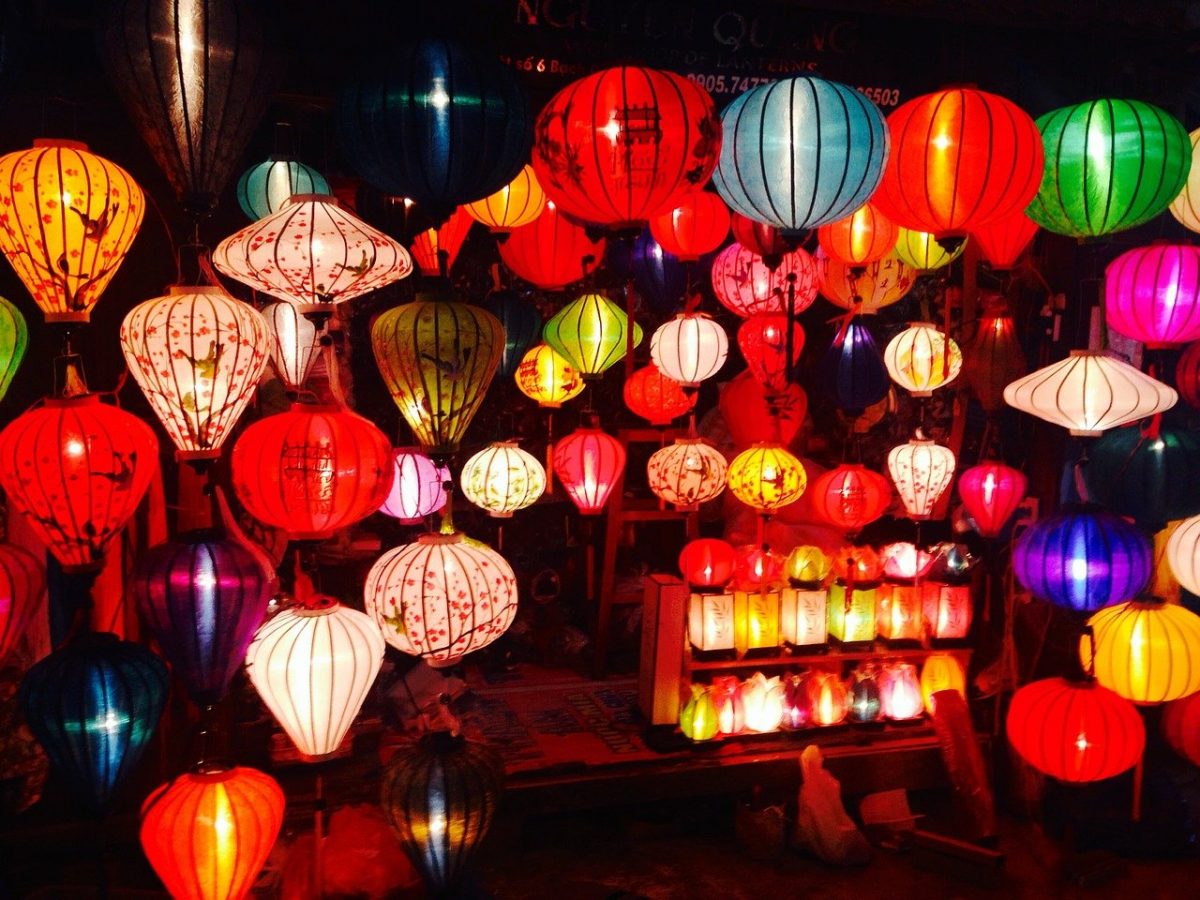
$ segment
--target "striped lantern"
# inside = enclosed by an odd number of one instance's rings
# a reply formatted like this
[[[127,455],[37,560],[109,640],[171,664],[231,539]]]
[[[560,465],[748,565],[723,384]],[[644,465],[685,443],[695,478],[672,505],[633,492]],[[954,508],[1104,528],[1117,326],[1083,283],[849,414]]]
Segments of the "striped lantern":
[[[0,297],[0,401],[5,396],[25,355],[28,345],[28,331],[25,319],[17,307],[5,298]]]
[[[869,407],[885,398],[889,391],[889,375],[875,340],[865,321],[856,317],[847,322],[835,337],[830,349],[826,352],[821,368],[824,384],[831,398],[839,408],[853,415],[860,415]]]
[[[812,305],[817,295],[819,272],[815,259],[800,247],[783,254],[778,265],[773,268],[760,256],[740,244],[735,243],[721,251],[714,260],[711,271],[711,281],[716,298],[730,311],[743,318],[760,313],[787,313],[791,302],[793,313],[799,314]]]
[[[553,452],[553,470],[572,501],[583,515],[600,515],[618,481],[622,479],[626,462],[626,450],[621,442],[597,427],[581,427],[555,444]]]
[[[513,230],[499,246],[500,257],[505,266],[520,278],[543,290],[561,290],[581,280],[596,268],[605,259],[606,241],[602,238],[593,240],[582,227],[561,214],[554,202],[547,202],[542,212],[533,222]]]
[[[270,338],[270,356],[276,372],[287,390],[297,392],[303,389],[309,375],[320,354],[322,330],[301,313],[298,305],[285,301],[279,301],[267,305],[262,311]]]
[[[1193,594],[1200,595],[1200,514],[1184,520],[1172,532],[1168,540],[1166,550],[1168,563],[1172,573],[1181,585]]]
[[[682,313],[657,328],[651,337],[650,354],[653,362],[663,374],[687,388],[696,388],[702,382],[716,375],[724,365],[728,355],[729,343],[724,329],[705,313]]]
[[[410,249],[413,259],[423,276],[436,277],[448,274],[454,263],[475,221],[464,207],[460,206],[453,210],[447,219],[438,226],[425,229],[414,236]]]
[[[1200,513],[1200,434],[1180,423],[1168,420],[1145,428],[1133,427],[1111,429],[1095,441],[1086,464],[1081,467],[1090,500],[1122,515],[1130,517],[1149,531],[1157,531],[1170,522]]]
[[[705,190],[687,194],[672,208],[651,218],[649,222],[650,231],[654,239],[663,250],[684,262],[694,262],[722,245],[730,232],[730,212],[718,196]]]
[[[1120,255],[1106,267],[1104,285],[1106,322],[1114,330],[1146,345],[1148,349],[1170,348],[1200,339],[1200,248],[1187,244],[1156,244],[1133,249]]]
[[[582,377],[585,382],[599,379],[607,369],[625,357],[628,348],[640,345],[643,333],[640,325],[635,321],[631,323],[624,310],[611,300],[601,294],[589,293],[581,296],[564,307],[547,322],[543,330],[543,340],[567,361]],[[632,342],[627,336],[632,325]]]
[[[1200,127],[1190,133],[1189,137],[1191,145],[1191,162],[1187,180],[1182,189],[1169,206],[1170,213],[1177,221],[1190,231],[1200,233]]]
[[[900,229],[876,207],[868,202],[846,217],[820,227],[818,231],[818,244],[826,256],[852,267],[866,265],[884,258],[895,248]]]
[[[647,463],[647,482],[652,492],[663,501],[673,504],[677,511],[694,511],[699,509],[699,505],[716,498],[724,491],[726,484],[727,464],[723,455],[712,446],[697,438],[681,438],[653,453]]]
[[[24,637],[35,615],[41,606],[46,587],[45,567],[41,559],[19,545],[8,543],[0,543],[0,666],[4,665],[8,657]]]
[[[979,248],[982,256],[989,264],[993,271],[1000,272],[1011,270],[1032,241],[1039,227],[1023,210],[993,220],[987,224],[974,227],[970,233]]]
[[[280,156],[273,156],[266,161],[253,165],[242,174],[236,186],[236,197],[240,208],[250,221],[256,221],[278,211],[293,196],[300,194],[332,194],[329,184],[322,174],[312,167],[293,159]]]
[[[484,225],[493,233],[503,235],[536,220],[544,209],[546,202],[545,195],[531,166],[526,164],[510,182],[482,199],[467,203],[464,208],[474,220]]]
[[[962,355],[956,342],[947,337],[932,323],[913,323],[892,338],[884,350],[883,361],[892,380],[915,397],[930,397],[933,391],[950,383],[957,377],[962,365]]]
[[[887,465],[897,492],[909,517],[917,521],[931,519],[939,501],[949,486],[953,478],[956,462],[953,451],[930,440],[925,439],[918,429],[917,435],[906,443],[892,448],[887,457]]]
[[[485,300],[485,306],[497,319],[503,328],[504,340],[503,348],[497,371],[501,377],[512,377],[526,353],[540,338],[543,323],[541,315],[534,303],[517,295],[513,290],[497,290],[490,293]]]
[[[471,456],[463,466],[459,481],[464,495],[471,503],[498,518],[509,518],[515,512],[533,504],[542,496],[546,487],[546,473],[541,463],[513,441],[497,441]]]
[[[1177,604],[1166,603],[1155,597],[1115,604],[1099,610],[1088,621],[1093,637],[1083,636],[1079,643],[1079,657],[1086,672],[1094,669],[1096,679],[1100,684],[1127,699],[1142,705],[1158,704],[1182,698],[1200,690],[1200,616]]]
[[[736,211],[731,211],[731,230],[734,242],[740,244],[751,252],[773,263],[789,251],[789,243],[779,229],[771,225],[747,217]]]

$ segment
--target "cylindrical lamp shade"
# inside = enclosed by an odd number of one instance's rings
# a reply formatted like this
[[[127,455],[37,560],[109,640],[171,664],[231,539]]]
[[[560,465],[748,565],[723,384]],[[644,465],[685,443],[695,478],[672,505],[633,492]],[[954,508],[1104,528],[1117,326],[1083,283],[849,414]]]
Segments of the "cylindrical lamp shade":
[[[956,464],[954,453],[949,449],[930,440],[926,440],[919,436],[904,444],[894,447],[888,454],[887,461],[889,472],[909,517],[918,521],[931,518],[940,499],[952,481]]]
[[[622,308],[603,295],[592,293],[581,296],[563,308],[545,324],[543,331],[543,340],[565,359],[586,381],[598,379],[605,371],[624,357],[627,351],[627,331],[631,326],[633,331],[632,347],[640,345],[643,334],[640,324],[630,321]]]
[[[958,492],[968,515],[974,523],[975,529],[980,536],[988,538],[997,536],[1008,522],[1024,498],[1027,487],[1027,478],[1018,470],[998,462],[985,462],[962,471],[958,483]]]
[[[809,492],[814,511],[818,517],[843,532],[855,533],[882,516],[891,504],[892,496],[891,485],[886,477],[859,464],[842,464],[816,478]]]
[[[735,243],[721,251],[714,260],[711,271],[711,281],[716,298],[730,311],[744,318],[759,313],[787,313],[791,302],[793,312],[797,314],[811,306],[817,296],[819,277],[818,265],[812,256],[800,248],[784,253],[774,268],[767,265],[763,258],[740,244]]]
[[[720,247],[728,235],[730,228],[730,212],[716,194],[698,190],[682,197],[676,206],[651,218],[649,224],[651,234],[662,249],[684,262],[693,262]]]
[[[262,311],[270,337],[270,357],[277,374],[287,390],[297,392],[303,389],[308,376],[320,353],[322,329],[303,315],[297,305],[286,301],[279,301],[267,305]]]
[[[433,277],[448,274],[457,258],[474,222],[464,206],[454,209],[447,219],[438,226],[425,229],[414,236],[410,249],[412,257],[423,275]]]
[[[654,426],[664,426],[695,408],[698,398],[698,393],[685,391],[680,383],[665,376],[653,363],[634,371],[623,385],[623,398],[628,409]]]
[[[899,228],[877,208],[869,202],[864,204],[847,217],[820,227],[818,231],[818,244],[826,256],[849,266],[862,266],[880,260],[893,251],[899,236]]]
[[[1185,698],[1168,703],[1165,707],[1162,718],[1162,733],[1168,744],[1172,749],[1195,765],[1200,766],[1200,692],[1196,692]]]
[[[1082,468],[1090,500],[1122,515],[1132,517],[1137,523],[1151,532],[1159,530],[1169,522],[1200,513],[1200,434],[1173,421],[1145,431],[1136,427],[1109,430],[1095,442],[1086,465]]]
[[[393,476],[390,490],[379,511],[398,520],[402,524],[413,525],[421,523],[425,517],[441,509],[447,501],[443,483],[448,479],[448,474],[417,447],[407,447],[395,449]]]
[[[915,323],[892,338],[884,349],[883,360],[891,379],[915,397],[929,397],[933,391],[950,383],[957,377],[962,365],[962,355],[957,344],[941,332],[931,323]]]
[[[467,203],[464,208],[471,217],[485,226],[494,233],[505,234],[535,221],[544,210],[546,202],[545,195],[531,166],[526,164],[510,182],[482,199]]]
[[[686,544],[680,554],[678,561],[680,572],[690,586],[701,589],[718,589],[726,585],[732,577],[737,555],[733,547],[724,540],[709,538],[694,539]]]
[[[1200,515],[1190,517],[1178,525],[1172,532],[1167,543],[1166,553],[1170,570],[1180,584],[1191,593],[1200,595]]]
[[[463,467],[460,478],[463,494],[474,505],[486,511],[492,516],[502,518],[511,517],[514,512],[532,505],[544,493],[546,486],[546,473],[540,461],[511,441],[500,441],[491,444],[468,459]]]
[[[1004,393],[1006,386],[1026,374],[1027,368],[1023,350],[1020,345],[1014,320],[1004,305],[996,305],[989,309],[986,305],[984,314],[980,317],[975,337],[966,348],[964,355],[964,375],[984,410],[989,413],[994,413],[1004,408]]]
[[[600,265],[605,256],[606,242],[603,238],[593,240],[582,226],[566,219],[553,202],[549,202],[533,222],[513,230],[499,246],[500,257],[505,266],[520,278],[544,290],[560,290],[582,279]]]
[[[1200,339],[1200,249],[1189,244],[1156,244],[1124,252],[1109,264],[1105,272],[1105,315],[1107,324],[1121,334],[1146,344],[1148,348],[1172,347]]]
[[[999,272],[1011,270],[1034,238],[1039,226],[1021,210],[996,219],[984,225],[972,229],[971,236],[979,248],[982,256],[990,265],[993,270]]]
[[[683,313],[661,325],[652,335],[650,349],[652,361],[664,375],[686,387],[694,387],[717,374],[724,364],[728,355],[728,338],[723,328],[705,313]]]
[[[45,569],[42,560],[19,545],[0,542],[0,666],[4,665],[7,658],[24,636],[40,606],[46,589]]]
[[[322,174],[312,167],[293,159],[275,156],[249,167],[239,178],[236,188],[236,195],[239,206],[248,219],[256,221],[278,211],[293,196],[300,194],[329,194],[333,191]]]
[[[1178,222],[1190,231],[1200,233],[1200,127],[1190,133],[1189,137],[1191,145],[1191,164],[1187,179],[1182,189],[1169,206],[1170,213]]]
[[[806,418],[808,407],[807,394],[799,384],[790,383],[784,391],[768,397],[763,387],[754,379],[749,371],[744,371],[722,388],[719,397],[719,407],[735,446],[744,447],[757,442],[776,439],[782,444],[790,444]]]
[[[723,455],[713,447],[698,438],[677,440],[653,453],[647,463],[647,482],[652,492],[662,500],[673,504],[680,511],[698,509],[700,504],[714,499],[724,491],[726,483],[727,464]]]
[[[26,320],[17,307],[5,298],[0,297],[0,401],[5,396],[24,357],[28,346],[28,332]]]
[[[728,472],[728,485],[731,492],[741,501],[757,511],[767,513],[791,504],[800,498],[807,486],[807,476],[802,463],[782,446],[778,444],[760,442],[741,452],[731,461]]]
[[[781,313],[759,313],[746,318],[739,327],[737,338],[739,348],[747,364],[749,372],[764,390],[774,395],[785,392],[791,380],[791,373],[801,357],[805,341],[804,331],[798,322],[792,321],[790,355],[788,343],[788,317]]]
[[[627,453],[622,443],[598,428],[581,427],[556,443],[553,454],[554,472],[581,513],[585,515],[598,515],[606,504],[611,493],[623,476]]]
[[[536,401],[541,408],[556,409],[582,392],[587,385],[567,360],[545,343],[539,343],[526,352],[514,375],[517,386],[524,395]]]
[[[1155,600],[1134,600],[1102,608],[1087,621],[1094,635],[1094,642],[1085,635],[1079,641],[1079,657],[1086,672],[1094,669],[1096,679],[1101,685],[1138,704],[1157,704],[1179,699],[1200,690],[1200,617],[1182,606]]]
[[[854,415],[858,415],[887,396],[890,385],[888,371],[874,338],[864,321],[852,318],[839,332],[825,355],[821,369],[824,383],[831,397],[839,408]]]

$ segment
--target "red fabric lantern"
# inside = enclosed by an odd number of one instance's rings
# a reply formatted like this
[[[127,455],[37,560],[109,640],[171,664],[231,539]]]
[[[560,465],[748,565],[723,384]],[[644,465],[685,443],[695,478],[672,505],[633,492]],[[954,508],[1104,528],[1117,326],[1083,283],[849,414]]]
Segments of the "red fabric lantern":
[[[597,72],[566,86],[551,99],[535,121],[532,166],[548,197],[560,205],[563,210],[586,221],[615,228],[630,228],[678,204],[684,196],[706,183],[715,167],[720,148],[721,125],[710,96],[702,87],[676,73],[635,66],[619,66]]]
[[[1194,408],[1200,408],[1200,341],[1189,345],[1180,355],[1175,372],[1175,386],[1180,394],[1188,404]]]
[[[1136,248],[1123,253],[1109,264],[1105,273],[1105,311],[1107,324],[1119,333],[1145,344],[1149,349],[1171,347],[1200,339],[1200,248],[1185,244],[1156,244],[1146,247]]]
[[[582,227],[563,216],[553,202],[548,202],[536,220],[530,224],[514,229],[499,246],[500,257],[505,266],[519,277],[544,290],[560,290],[580,280],[597,267],[605,256],[606,242],[603,238],[593,241]]]
[[[1171,748],[1194,764],[1200,767],[1200,691],[1171,702],[1165,705],[1162,718],[1162,734]]]
[[[733,211],[731,217],[731,228],[735,242],[772,263],[790,250],[779,228],[749,218]]]
[[[985,225],[974,227],[970,233],[977,243],[984,258],[994,271],[1006,271],[1012,269],[1016,262],[1033,240],[1039,226],[1021,210],[993,220]]]
[[[892,494],[890,483],[886,477],[859,464],[842,464],[818,477],[811,486],[809,492],[814,510],[818,517],[846,533],[855,533],[882,516],[891,504]]]
[[[555,445],[553,456],[554,471],[580,512],[585,515],[599,515],[624,471],[626,452],[620,441],[596,427],[581,427]]]
[[[776,440],[786,446],[792,441],[803,423],[807,413],[807,395],[801,386],[793,383],[787,386],[786,390],[768,399],[763,388],[747,370],[724,386],[719,396],[719,408],[736,446],[743,447],[761,441]]]
[[[818,243],[828,256],[850,266],[863,266],[887,256],[896,245],[900,228],[869,201],[846,218],[820,227],[818,231]]]
[[[792,322],[791,356],[789,365],[787,334],[788,317],[782,313],[758,313],[747,318],[739,328],[737,338],[739,348],[747,363],[749,372],[768,394],[777,394],[787,390],[791,368],[798,362],[804,346],[805,336],[803,328],[796,322]]]
[[[724,203],[716,194],[702,191],[686,194],[673,209],[655,216],[650,221],[650,231],[662,250],[675,256],[682,261],[695,261],[705,254],[717,249],[725,241],[730,229],[730,213]]]
[[[1024,498],[1028,481],[1020,471],[998,462],[985,462],[967,469],[961,473],[958,484],[958,491],[968,514],[974,522],[978,533],[984,537],[994,537],[1000,533]]]
[[[336,405],[294,404],[289,411],[265,417],[249,426],[236,441],[231,454],[231,478],[236,495],[253,517],[264,523],[282,529],[294,540],[324,540],[380,508],[392,486],[393,451],[387,437],[367,419]]]
[[[775,268],[768,267],[763,258],[736,242],[723,250],[714,260],[711,272],[711,280],[716,297],[727,309],[744,318],[759,313],[784,313],[788,311],[790,297],[794,288],[793,312],[798,314],[808,308],[816,299],[818,288],[818,266],[806,251],[798,248],[783,255],[779,264]]]
[[[475,220],[470,215],[464,206],[459,206],[440,227],[427,229],[416,236],[411,247],[411,253],[421,272],[427,276],[438,276],[442,274],[441,255],[445,254],[445,271],[449,272]]]
[[[673,420],[691,411],[695,406],[698,395],[694,392],[685,392],[681,384],[663,375],[654,364],[650,363],[632,373],[623,385],[623,395],[626,406],[635,414],[656,426],[666,426]]]
[[[985,412],[993,413],[1005,407],[1003,394],[1006,386],[1026,374],[1026,360],[1018,339],[1015,323],[1001,297],[993,295],[982,300],[983,314],[979,320],[975,337],[965,349],[963,363],[964,374]]]
[[[734,568],[737,561],[737,554],[732,545],[722,539],[702,538],[691,541],[685,545],[679,556],[678,563],[681,575],[691,586],[698,589],[723,587],[733,576]]]
[[[91,394],[67,398],[47,398],[43,405],[19,416],[0,432],[0,482],[13,508],[25,516],[32,531],[55,556],[67,572],[95,571],[101,566],[105,544],[131,519],[158,469],[158,442],[150,426],[135,416],[116,407],[101,403],[97,395]]]
[[[780,586],[783,580],[784,558],[768,549],[755,545],[744,545],[736,550],[736,560],[734,570],[734,586],[740,590],[747,591],[758,591],[762,586],[773,588]]]
[[[4,665],[7,657],[23,637],[40,605],[45,589],[45,575],[42,561],[27,550],[15,544],[0,543],[0,666]]]

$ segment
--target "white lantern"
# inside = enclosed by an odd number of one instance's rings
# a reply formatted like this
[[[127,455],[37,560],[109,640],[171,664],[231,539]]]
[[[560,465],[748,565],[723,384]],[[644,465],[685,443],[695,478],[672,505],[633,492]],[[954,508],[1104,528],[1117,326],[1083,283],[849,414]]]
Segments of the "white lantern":
[[[680,439],[652,454],[647,463],[647,477],[649,488],[661,499],[674,505],[678,511],[693,511],[698,509],[700,504],[716,498],[724,491],[726,485],[727,465],[725,458],[719,451],[698,438]]]
[[[282,301],[269,304],[262,311],[271,337],[270,356],[278,376],[288,390],[299,391],[303,388],[311,370],[319,355],[322,329],[303,316],[296,305]]]
[[[512,517],[513,512],[530,506],[545,492],[546,474],[544,468],[536,458],[511,441],[494,442],[469,458],[462,470],[460,481],[463,492],[470,502],[498,518]]]
[[[443,484],[451,478],[449,470],[436,464],[419,447],[405,447],[395,449],[392,487],[379,511],[396,519],[402,524],[413,525],[421,523],[425,517],[442,508],[447,500]]]
[[[652,360],[663,375],[688,387],[695,387],[721,370],[728,355],[728,338],[723,328],[705,313],[682,313],[658,328],[652,335],[650,349]]]
[[[894,337],[885,348],[884,361],[888,372],[893,381],[917,397],[930,397],[933,391],[948,384],[958,376],[962,365],[962,354],[956,342],[948,338],[929,323],[915,323]]]
[[[1175,578],[1185,589],[1194,594],[1200,594],[1200,514],[1184,520],[1174,529],[1168,540],[1166,549],[1168,565]]]
[[[743,684],[742,695],[746,728],[753,732],[766,733],[778,730],[782,722],[784,713],[784,689],[779,676],[767,677],[761,672],[757,672]]]
[[[381,667],[386,645],[369,617],[328,597],[317,596],[305,605],[282,610],[259,627],[246,654],[247,675],[269,710],[300,751],[310,757],[323,757],[336,751],[357,715]]]
[[[1011,383],[1004,389],[1004,399],[1009,405],[1049,422],[1068,428],[1073,436],[1098,436],[1106,430],[1170,409],[1177,402],[1178,394],[1174,389],[1142,373],[1136,368],[1103,352],[1074,349],[1066,359],[1038,370]]]
[[[898,493],[910,518],[917,521],[931,518],[935,506],[952,481],[956,463],[954,453],[949,449],[923,437],[919,430],[916,436],[905,444],[896,446],[889,452],[887,460],[888,468]]]

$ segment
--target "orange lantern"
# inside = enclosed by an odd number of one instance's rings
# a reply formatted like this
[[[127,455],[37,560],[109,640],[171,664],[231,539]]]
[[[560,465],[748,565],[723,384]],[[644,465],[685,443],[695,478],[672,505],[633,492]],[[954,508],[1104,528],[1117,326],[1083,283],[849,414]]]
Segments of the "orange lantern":
[[[681,439],[653,453],[647,463],[647,482],[652,492],[665,502],[672,503],[678,511],[697,511],[700,504],[718,497],[725,489],[727,466],[724,456],[717,450],[699,438]]]
[[[815,480],[809,492],[816,515],[836,528],[847,533],[856,533],[882,516],[891,504],[892,494],[890,483],[885,477],[858,464],[842,464],[824,473]]]
[[[814,725],[825,727],[839,724],[845,720],[849,706],[849,692],[843,680],[836,674],[829,672],[818,672],[812,674],[807,680],[806,686],[811,707],[811,720]]]
[[[616,485],[623,475],[627,454],[622,443],[597,427],[581,427],[555,445],[553,455],[554,470],[567,493],[583,515],[599,515]]]
[[[994,295],[983,298],[984,313],[980,318],[974,339],[965,349],[962,371],[985,412],[993,413],[1004,408],[1004,390],[1007,385],[1023,376],[1027,370],[1024,354],[1018,340],[1015,322],[1002,299]]]
[[[930,636],[935,640],[963,640],[968,636],[973,616],[973,600],[969,583],[957,584],[931,581],[924,583],[922,597],[924,623]]]
[[[770,266],[775,263],[790,249],[779,228],[747,217],[736,211],[731,211],[731,228],[734,241],[753,253],[764,258]]]
[[[721,199],[714,193],[698,191],[687,194],[671,209],[652,217],[649,221],[651,234],[662,249],[685,262],[698,260],[702,256],[720,247],[729,233],[731,221],[729,211]]]
[[[695,392],[686,392],[681,384],[665,376],[651,363],[634,371],[624,383],[623,395],[626,406],[635,414],[656,426],[663,426],[694,409],[699,395]]]
[[[921,670],[920,685],[925,710],[932,715],[935,711],[934,695],[940,691],[954,690],[965,698],[966,694],[966,678],[960,661],[955,655],[944,653],[935,653],[926,658]]]
[[[739,453],[730,464],[728,472],[728,485],[731,492],[745,504],[760,512],[768,513],[795,502],[805,492],[807,477],[802,462],[777,443],[760,442]]]
[[[734,590],[734,643],[739,655],[755,650],[776,649],[780,644],[779,626],[780,622],[780,595],[778,590],[755,588],[751,590]]]
[[[922,693],[915,666],[910,663],[889,663],[884,666],[880,680],[880,696],[882,713],[885,718],[902,721],[918,718],[922,715],[924,708]]]
[[[514,378],[520,391],[543,408],[556,409],[582,392],[587,385],[567,360],[546,344],[542,343],[536,345],[526,352],[514,374]]]
[[[582,279],[598,267],[605,257],[606,241],[602,238],[593,240],[582,226],[567,219],[553,202],[547,202],[542,212],[531,223],[513,230],[499,246],[501,262],[517,276],[544,290],[560,290]]]
[[[886,256],[865,266],[850,266],[819,251],[816,256],[820,294],[836,306],[864,314],[876,313],[883,308],[897,302],[908,294],[916,282],[918,273],[893,255]]]
[[[1096,682],[1135,703],[1146,705],[1172,701],[1200,691],[1200,617],[1180,605],[1165,603],[1155,598],[1118,603],[1099,610],[1087,621],[1095,640],[1085,635],[1079,641],[1079,656],[1086,672],[1094,668]]]
[[[458,206],[445,222],[438,227],[427,229],[416,235],[411,246],[412,257],[423,275],[434,277],[448,273],[459,253],[473,224],[474,220],[464,206]]]
[[[527,164],[508,184],[484,198],[467,204],[463,208],[476,221],[481,223],[494,233],[505,234],[534,221],[542,211],[546,202],[544,193],[531,166]]]
[[[896,245],[899,233],[898,226],[869,201],[845,218],[820,227],[818,231],[818,243],[827,256],[851,267],[863,266],[881,259],[888,255]]]

